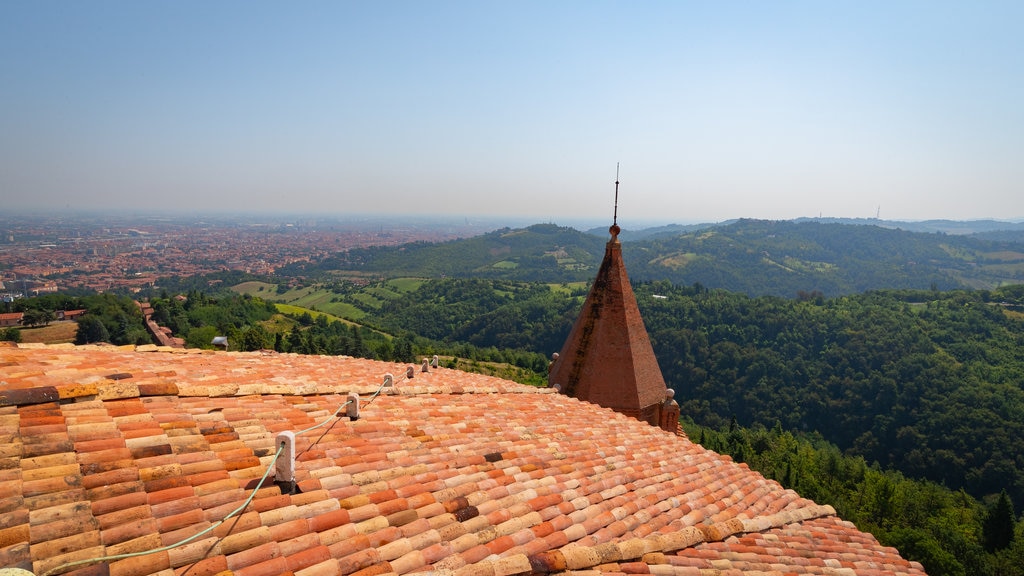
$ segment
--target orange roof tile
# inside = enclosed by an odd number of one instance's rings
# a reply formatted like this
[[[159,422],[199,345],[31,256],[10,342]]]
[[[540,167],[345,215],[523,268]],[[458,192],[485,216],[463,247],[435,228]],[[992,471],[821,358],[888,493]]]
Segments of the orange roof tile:
[[[443,368],[399,378],[376,397],[385,373],[404,374],[406,366],[348,358],[256,353],[210,353],[157,347],[23,346],[0,346],[0,565],[46,573],[161,574],[402,574],[431,570],[462,576],[597,570],[614,573],[703,574],[702,570],[806,574],[924,574],[923,570],[822,506],[688,440],[601,407],[541,389]],[[274,477],[279,432],[298,432],[327,420],[328,424],[295,436],[295,491]],[[362,398],[358,420],[333,416],[352,392]],[[106,557],[101,572],[68,563]]]

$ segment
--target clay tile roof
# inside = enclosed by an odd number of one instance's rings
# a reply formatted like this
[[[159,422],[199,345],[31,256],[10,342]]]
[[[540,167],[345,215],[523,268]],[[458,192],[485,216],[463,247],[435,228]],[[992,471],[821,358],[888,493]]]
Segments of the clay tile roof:
[[[370,575],[432,571],[461,576],[591,571],[669,575],[739,574],[924,574],[923,569],[836,516],[834,512],[684,438],[607,409],[542,389],[440,367],[405,378],[406,366],[349,358],[257,353],[201,353],[170,348],[20,345],[0,347],[0,565],[47,573],[103,574]],[[299,432],[325,420],[328,424],[295,437],[294,491],[275,474],[280,433]],[[334,415],[353,392],[361,397],[358,420]],[[395,374],[394,385],[376,396],[385,373]],[[105,558],[102,564],[67,566],[74,561]]]

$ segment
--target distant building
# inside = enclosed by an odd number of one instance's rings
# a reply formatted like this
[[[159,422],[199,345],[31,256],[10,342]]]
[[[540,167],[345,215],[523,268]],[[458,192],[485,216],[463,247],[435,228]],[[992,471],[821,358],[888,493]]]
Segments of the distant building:
[[[21,326],[23,321],[23,312],[17,312],[15,313],[0,313],[0,327],[10,327]]]
[[[36,282],[29,285],[29,292],[35,295],[54,293],[58,292],[58,285],[52,281],[39,281],[41,282]]]
[[[80,317],[87,313],[87,309],[78,309],[74,310],[60,310],[56,311],[56,316],[58,320],[73,320],[77,321]]]

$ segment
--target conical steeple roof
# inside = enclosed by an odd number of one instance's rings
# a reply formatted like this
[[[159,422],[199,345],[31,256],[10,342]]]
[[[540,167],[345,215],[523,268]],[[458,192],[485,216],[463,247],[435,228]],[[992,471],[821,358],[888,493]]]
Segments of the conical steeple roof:
[[[610,229],[611,236],[600,269],[579,315],[557,358],[552,363],[549,375],[549,385],[558,386],[563,393],[657,425],[658,408],[666,399],[667,388],[637,305],[622,258],[621,244],[618,238],[620,227],[614,223]]]

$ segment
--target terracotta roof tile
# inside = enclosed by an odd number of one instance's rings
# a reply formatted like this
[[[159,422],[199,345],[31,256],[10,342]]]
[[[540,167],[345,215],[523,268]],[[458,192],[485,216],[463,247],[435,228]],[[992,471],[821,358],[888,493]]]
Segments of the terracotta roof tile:
[[[820,506],[724,457],[645,423],[547,390],[441,368],[405,379],[405,366],[347,358],[247,353],[169,353],[158,347],[3,347],[0,380],[0,562],[41,573],[169,574],[405,574],[438,569],[465,576],[580,571],[682,575],[714,570],[730,573],[860,574],[924,574],[922,569]],[[279,433],[300,431],[329,419],[326,425],[295,436],[295,488],[273,477]],[[106,559],[102,569],[69,562],[158,549],[192,538],[184,544],[149,555]],[[331,418],[352,392],[361,396],[360,419]],[[385,373],[398,375],[393,386],[379,390]]]

